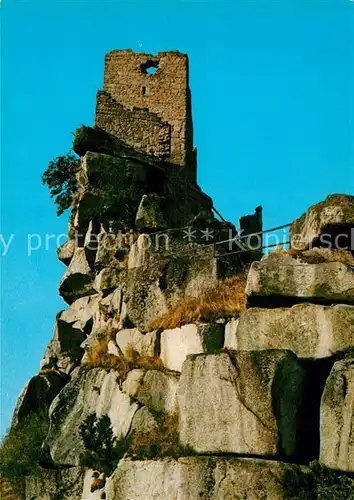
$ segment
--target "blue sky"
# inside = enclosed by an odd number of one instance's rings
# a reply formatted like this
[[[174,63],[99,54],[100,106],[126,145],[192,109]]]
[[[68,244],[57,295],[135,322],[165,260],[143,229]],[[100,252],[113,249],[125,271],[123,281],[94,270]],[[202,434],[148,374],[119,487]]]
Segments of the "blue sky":
[[[289,222],[300,215],[307,207],[333,192],[354,193],[354,3],[349,0],[215,1],[69,1],[27,1],[3,0],[1,5],[2,37],[2,141],[1,161],[2,234],[6,241],[14,234],[8,253],[2,258],[1,305],[2,330],[1,337],[1,433],[8,426],[17,395],[30,376],[36,373],[46,346],[53,334],[55,314],[66,306],[57,294],[57,287],[65,268],[57,259],[54,239],[28,257],[27,242],[28,234],[60,234],[67,230],[67,216],[56,217],[55,208],[39,178],[50,159],[69,150],[73,132],[80,124],[93,125],[96,91],[102,86],[104,54],[113,49],[126,48],[153,53],[176,49],[189,54],[195,133],[199,162],[198,184],[214,199],[216,208],[229,220],[236,222],[239,216],[252,212],[257,205],[263,205],[265,226],[270,227]]]

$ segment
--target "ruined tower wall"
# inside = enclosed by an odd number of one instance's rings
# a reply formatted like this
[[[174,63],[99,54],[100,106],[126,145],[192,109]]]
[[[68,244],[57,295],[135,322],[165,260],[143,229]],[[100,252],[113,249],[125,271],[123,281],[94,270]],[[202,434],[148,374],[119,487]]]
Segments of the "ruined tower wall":
[[[109,93],[104,91],[98,93],[97,97],[96,116],[96,124],[108,132],[122,139],[128,144],[142,152],[165,159],[170,157],[171,127],[168,123],[161,120],[158,116],[151,113],[144,109],[135,109],[131,110],[126,108],[113,99]]]
[[[105,58],[104,91],[108,92],[116,102],[133,112],[133,108],[145,108],[151,113],[155,113],[163,122],[167,122],[171,127],[169,161],[184,166],[189,166],[193,158],[193,136],[191,110],[191,102],[188,78],[188,57],[178,52],[162,52],[155,55],[134,52],[130,50],[117,50],[107,54]],[[112,131],[112,114],[102,104],[102,98],[99,93],[95,125],[108,131]],[[152,140],[152,149],[156,151],[159,138],[155,136]],[[153,66],[158,70],[153,74],[149,74],[146,69]],[[116,128],[122,127],[122,122],[126,117],[118,116],[117,120],[121,123]],[[161,139],[165,145],[166,139],[165,134],[160,134],[165,136]],[[130,115],[131,120],[135,121],[135,115]],[[142,143],[138,140],[136,146],[140,147]]]

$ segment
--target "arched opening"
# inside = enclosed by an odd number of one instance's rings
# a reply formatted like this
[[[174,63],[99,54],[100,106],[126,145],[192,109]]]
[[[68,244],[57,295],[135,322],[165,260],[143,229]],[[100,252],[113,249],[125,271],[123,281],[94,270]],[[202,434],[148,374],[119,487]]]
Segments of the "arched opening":
[[[149,60],[147,61],[141,65],[141,71],[146,74],[153,75],[156,73],[159,68],[159,62],[157,61]]]

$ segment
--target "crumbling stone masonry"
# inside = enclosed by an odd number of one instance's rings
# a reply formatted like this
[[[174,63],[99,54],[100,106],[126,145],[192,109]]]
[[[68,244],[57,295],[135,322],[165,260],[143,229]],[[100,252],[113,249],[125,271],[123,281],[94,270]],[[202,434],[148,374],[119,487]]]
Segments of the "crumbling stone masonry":
[[[191,111],[191,96],[189,87],[188,56],[176,51],[159,53],[155,56],[143,53],[135,53],[130,50],[114,50],[105,56],[104,91],[98,91],[95,125],[125,141],[131,146],[140,151],[166,160],[189,169],[192,178],[195,179],[195,159],[196,153],[193,148],[193,129]],[[149,72],[156,69],[154,73]]]

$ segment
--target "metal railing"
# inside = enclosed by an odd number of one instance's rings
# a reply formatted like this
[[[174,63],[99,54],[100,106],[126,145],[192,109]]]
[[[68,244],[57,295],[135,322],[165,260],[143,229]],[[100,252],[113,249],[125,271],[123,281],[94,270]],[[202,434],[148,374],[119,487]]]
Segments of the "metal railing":
[[[275,247],[287,245],[291,243],[291,239],[284,241],[278,242],[273,244],[263,245],[263,236],[264,234],[281,230],[291,226],[291,222],[280,226],[262,231],[241,236],[236,235],[236,236],[230,239],[212,243],[214,246],[214,258],[221,257],[227,255],[235,255],[244,253],[249,252],[253,252]],[[237,246],[242,246],[242,240],[252,241],[252,238],[260,236],[261,244],[256,247],[251,247],[250,245],[234,251],[230,248],[229,251],[224,251],[218,255],[217,248],[219,246],[228,244],[229,246],[235,243]]]

